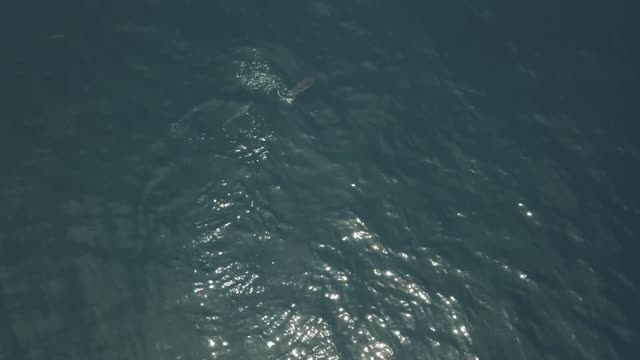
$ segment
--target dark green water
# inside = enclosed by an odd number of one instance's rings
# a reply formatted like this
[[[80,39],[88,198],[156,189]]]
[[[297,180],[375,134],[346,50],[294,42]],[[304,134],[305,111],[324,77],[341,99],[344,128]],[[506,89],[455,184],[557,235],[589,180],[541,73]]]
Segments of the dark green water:
[[[515,3],[504,1],[393,2],[383,1],[146,1],[20,3],[5,11],[2,120],[0,130],[0,360],[19,359],[634,359],[639,349],[638,274],[635,266],[640,212],[637,83],[640,58],[634,37],[636,8],[623,2]],[[292,99],[286,90],[310,76],[315,84]]]

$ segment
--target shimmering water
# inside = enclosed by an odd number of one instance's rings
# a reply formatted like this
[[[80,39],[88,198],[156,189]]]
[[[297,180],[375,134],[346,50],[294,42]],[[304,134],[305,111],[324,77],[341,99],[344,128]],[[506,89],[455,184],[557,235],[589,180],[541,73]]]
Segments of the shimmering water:
[[[637,187],[640,152],[634,137],[638,110],[631,101],[638,55],[631,45],[633,10],[602,4],[527,8],[498,2],[388,3],[381,1],[261,1],[177,2],[157,1],[71,4],[19,9],[10,24],[12,36],[5,51],[11,54],[3,71],[6,94],[1,126],[0,239],[0,359],[633,359],[638,349],[638,277],[634,268],[640,209]],[[314,85],[299,93],[296,83],[313,78]]]

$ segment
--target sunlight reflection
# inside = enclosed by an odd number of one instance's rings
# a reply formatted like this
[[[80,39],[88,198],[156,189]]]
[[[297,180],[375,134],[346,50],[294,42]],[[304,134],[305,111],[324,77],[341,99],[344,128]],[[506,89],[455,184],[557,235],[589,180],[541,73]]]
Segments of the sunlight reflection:
[[[344,230],[348,235],[342,237],[342,241],[349,241],[360,242],[370,250],[380,254],[389,255],[390,253],[381,243],[376,235],[368,230],[367,227],[361,219],[356,217],[352,219],[344,220],[341,222],[345,229]]]

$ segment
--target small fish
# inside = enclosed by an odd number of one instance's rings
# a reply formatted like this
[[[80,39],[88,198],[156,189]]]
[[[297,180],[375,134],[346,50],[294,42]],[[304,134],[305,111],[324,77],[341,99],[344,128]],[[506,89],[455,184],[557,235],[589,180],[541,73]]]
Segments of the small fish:
[[[298,82],[295,86],[288,90],[287,91],[288,95],[293,97],[309,88],[313,85],[315,81],[315,77],[308,77]]]

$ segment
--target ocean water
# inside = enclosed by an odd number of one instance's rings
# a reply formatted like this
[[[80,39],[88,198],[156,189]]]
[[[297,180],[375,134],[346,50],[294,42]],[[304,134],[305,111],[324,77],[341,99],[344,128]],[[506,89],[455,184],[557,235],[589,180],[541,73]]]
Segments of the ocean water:
[[[639,350],[638,274],[635,268],[640,216],[638,114],[634,93],[640,55],[634,43],[636,7],[622,2],[507,3],[498,1],[396,2],[377,0],[321,1],[178,1],[17,3],[7,12],[0,151],[0,359],[635,359]]]

